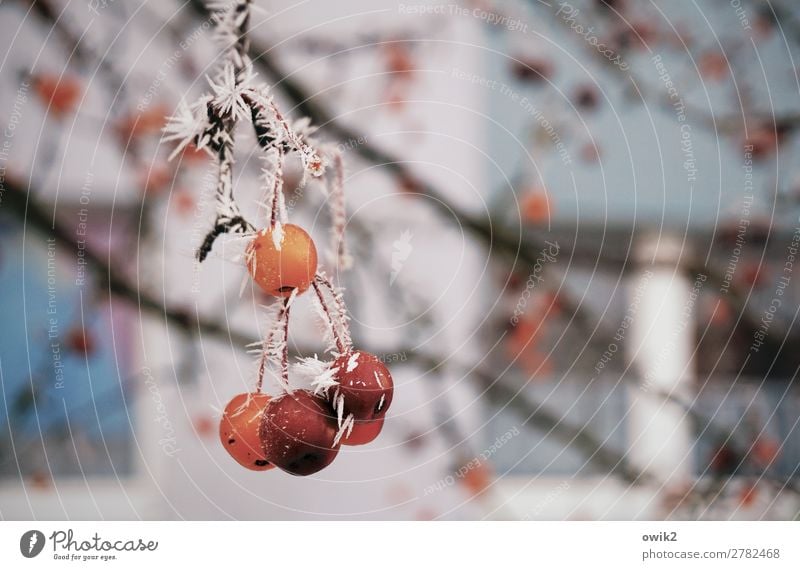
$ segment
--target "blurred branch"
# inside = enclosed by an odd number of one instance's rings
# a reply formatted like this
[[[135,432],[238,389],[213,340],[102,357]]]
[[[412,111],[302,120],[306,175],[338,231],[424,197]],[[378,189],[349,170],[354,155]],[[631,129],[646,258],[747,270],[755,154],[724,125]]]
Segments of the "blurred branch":
[[[589,462],[632,484],[652,483],[656,479],[650,474],[639,471],[630,465],[623,452],[610,448],[591,433],[590,425],[579,426],[566,422],[557,415],[544,409],[541,403],[532,401],[519,389],[514,389],[499,376],[465,365],[456,365],[465,376],[474,380],[487,398],[499,408],[508,407],[524,418],[523,424],[552,435],[583,454]],[[163,301],[130,284],[108,261],[86,246],[80,251],[98,280],[96,287],[138,307],[140,311],[162,319],[166,324],[178,327],[191,335],[200,337],[207,336],[226,341],[239,348],[250,344],[255,339],[250,334],[224,326],[218,322],[183,310],[167,307]],[[28,194],[13,180],[6,180],[6,191],[3,197],[3,206],[36,232],[54,238],[77,257],[79,250],[76,238],[48,217],[47,210],[29,198]],[[432,356],[409,348],[402,350],[410,362],[416,362],[432,374],[450,365]],[[701,417],[687,406],[686,411],[697,425],[711,429],[727,442],[731,440],[731,433]],[[460,446],[466,442],[454,427],[454,415],[442,419],[441,429],[452,442]],[[310,352],[301,348],[300,353]]]
[[[509,259],[518,260],[531,267],[536,266],[538,251],[545,247],[544,239],[512,232],[500,225],[464,212],[443,198],[443,194],[432,184],[420,178],[399,158],[373,145],[363,133],[347,126],[333,116],[322,104],[315,102],[304,86],[281,68],[272,55],[272,49],[251,38],[251,56],[255,64],[294,105],[294,110],[310,119],[333,138],[343,141],[365,141],[354,146],[353,151],[363,159],[380,167],[398,180],[422,194],[435,199],[428,201],[445,219],[455,219],[459,225],[486,245],[490,254],[499,251]],[[593,317],[584,306],[561,287],[559,291],[559,299],[569,323],[577,325],[586,335],[586,343],[601,353],[614,331]],[[760,317],[749,310],[746,301],[749,293],[740,290],[735,284],[730,284],[727,297],[743,316],[742,320],[753,333],[760,328]],[[721,284],[725,281],[722,274],[706,264],[693,262],[687,269],[691,274],[705,273],[713,283]],[[775,323],[767,334],[774,337],[782,336],[800,344],[800,334]],[[209,17],[202,0],[190,0],[191,5],[200,17]],[[550,282],[561,283],[556,270],[546,266],[544,270],[551,274]],[[613,258],[622,272],[628,270],[629,260]],[[598,257],[597,264],[606,260]],[[606,257],[608,252],[599,252]]]
[[[86,246],[81,253],[97,279],[96,287],[132,304],[140,310],[164,321],[168,325],[176,326],[190,334],[201,337],[208,336],[227,341],[239,349],[253,342],[254,338],[245,332],[233,330],[215,321],[183,310],[167,307],[164,302],[133,285],[105,259]],[[631,482],[642,480],[642,475],[634,472],[628,467],[622,454],[608,449],[588,432],[586,427],[572,426],[538,407],[534,407],[519,393],[502,385],[500,378],[494,378],[487,373],[464,367],[466,374],[477,380],[490,400],[501,406],[508,405],[526,418],[525,422],[552,433],[564,441],[581,449],[591,461],[618,474]],[[28,193],[14,180],[7,180],[2,204],[5,211],[9,211],[34,231],[55,239],[77,257],[79,248],[76,238],[50,218],[46,209],[30,198]],[[410,349],[404,349],[409,361],[416,361],[432,373],[447,365],[433,357]],[[459,445],[465,442],[449,424],[455,420],[451,415],[442,427],[444,432],[456,438]]]
[[[354,151],[363,159],[381,167],[392,176],[420,193],[435,198],[429,202],[446,218],[454,217],[462,227],[485,244],[491,253],[499,252],[511,259],[519,259],[533,267],[537,262],[537,252],[543,245],[529,236],[493,225],[491,219],[480,218],[459,210],[440,198],[442,194],[437,188],[417,175],[397,157],[369,143],[354,145]],[[573,426],[566,424],[503,383],[496,376],[471,369],[471,374],[484,390],[488,398],[499,406],[509,406],[521,413],[532,426],[549,431],[580,449],[590,460],[630,482],[639,482],[651,479],[649,475],[638,472],[627,463],[623,454],[607,448],[590,433],[587,426]],[[216,321],[166,306],[163,301],[135,287],[110,265],[110,261],[85,248],[83,255],[107,291],[136,305],[139,309],[152,314],[195,335],[209,335],[244,347],[254,340],[249,334],[229,329]],[[254,41],[251,47],[253,60],[294,105],[296,110],[339,140],[367,140],[361,133],[341,123],[323,106],[313,101],[301,84],[283,71],[273,58],[270,50]],[[7,180],[8,189],[2,203],[12,209],[20,219],[32,225],[35,229],[53,237],[77,254],[78,246],[73,236],[52,222],[41,206],[30,200],[27,190]],[[560,292],[560,302],[570,320],[587,332],[589,341],[595,341],[597,336],[610,338],[610,331],[601,331],[601,322],[596,322],[579,302]],[[45,0],[34,3],[37,13],[49,21],[70,45],[73,53],[84,61],[89,59],[78,36],[68,30],[49,2]],[[98,58],[99,69],[109,75],[118,88],[122,85],[121,77],[107,60]],[[443,364],[432,357],[419,354],[417,360],[435,371]],[[197,14],[207,18],[209,14],[200,0],[189,0]],[[627,260],[622,260],[622,271],[626,268]]]
[[[755,125],[771,125],[776,128],[791,129],[800,125],[800,113],[787,113],[777,116],[773,112],[766,112],[755,110],[725,115],[718,115],[683,100],[687,116],[696,119],[700,125],[716,134],[742,134]],[[616,75],[619,80],[631,83],[634,89],[628,92],[632,95],[636,94],[641,102],[646,104],[646,99],[655,101],[672,116],[676,115],[673,102],[665,90],[659,90],[654,94],[647,82],[641,80],[630,68],[623,70],[589,43],[585,41],[584,52],[606,70]],[[570,33],[574,33],[567,19],[558,16],[552,6],[533,0],[525,0],[533,9],[546,12],[552,22]],[[650,48],[645,39],[643,39],[617,7],[606,7],[637,37],[637,41]],[[588,14],[590,21],[596,22],[602,19],[596,3],[593,11]],[[631,51],[619,45],[614,47],[614,51],[621,56],[628,56]]]
[[[111,79],[114,86],[115,97],[123,91],[125,83],[125,74],[118,72],[111,59],[95,52],[91,45],[78,30],[72,28],[66,15],[67,5],[59,10],[51,0],[23,0],[21,4],[30,5],[32,12],[36,14],[48,24],[51,30],[55,31],[57,35],[66,46],[65,53],[84,65],[88,65],[90,61],[96,62],[99,71]]]
[[[363,144],[354,145],[354,151],[363,159],[381,167],[401,182],[434,199],[428,202],[447,219],[455,218],[459,225],[487,245],[490,255],[497,250],[510,259],[532,266],[536,264],[537,253],[544,245],[542,241],[519,232],[513,233],[489,220],[483,220],[460,210],[442,198],[442,193],[431,184],[418,177],[398,158],[368,142],[362,133],[341,123],[321,104],[314,102],[303,85],[281,69],[271,54],[271,50],[252,37],[250,51],[254,63],[294,105],[294,110],[307,117],[338,140],[364,140]],[[604,340],[612,337],[613,331],[591,315],[581,303],[562,289],[559,292],[559,300],[570,323],[579,326],[586,335],[587,343],[600,352],[606,348]],[[47,19],[71,49],[73,54],[82,61],[87,61],[91,53],[75,34],[68,29],[48,0],[41,0],[34,3],[38,14]],[[749,311],[746,300],[749,296],[747,291],[740,291],[736,284],[730,284],[728,298],[743,317],[743,321],[752,332],[759,330],[761,317]],[[787,329],[777,320],[766,334],[769,338],[784,337],[787,341],[800,343],[800,333]],[[724,283],[723,275],[713,268],[701,263],[693,263],[688,269],[692,274],[705,273],[714,284]],[[118,90],[121,84],[120,76],[110,63],[100,58],[99,69],[110,77]],[[198,16],[207,19],[211,14],[201,0],[190,0],[191,7]],[[613,258],[612,262],[619,264],[622,271],[627,269],[629,261]],[[552,274],[555,270],[546,266],[545,271]],[[551,282],[562,282],[556,277]],[[606,58],[598,56],[607,64]],[[606,259],[597,258],[598,263]]]
[[[532,268],[537,262],[538,251],[545,247],[544,241],[537,243],[530,239],[525,240],[520,232],[515,234],[489,220],[482,219],[465,212],[443,198],[443,194],[432,184],[419,177],[399,158],[371,144],[362,133],[345,125],[334,117],[323,105],[313,101],[304,86],[281,68],[272,56],[272,49],[262,44],[255,38],[251,38],[251,57],[255,65],[271,80],[273,87],[280,90],[294,106],[292,110],[303,116],[309,117],[313,123],[333,138],[342,141],[365,141],[354,146],[353,150],[363,159],[382,168],[393,177],[418,193],[434,199],[427,201],[446,219],[455,219],[459,226],[476,237],[488,247],[490,255],[498,250],[510,259],[518,260]],[[604,330],[603,323],[593,319],[579,302],[569,296],[563,289],[559,293],[559,300],[570,321],[583,329],[587,335],[587,343],[596,342],[596,347],[601,353],[604,348],[596,337],[611,338],[613,330]],[[209,18],[209,11],[202,0],[189,0],[198,17]],[[544,271],[553,272],[548,266]],[[550,280],[559,283],[560,279]]]
[[[110,264],[111,252],[106,260],[89,247],[80,248],[74,236],[54,221],[43,206],[35,202],[30,193],[21,187],[17,181],[6,178],[2,204],[3,211],[10,211],[27,226],[44,235],[55,238],[59,244],[69,250],[77,258],[79,254],[84,258],[98,280],[96,284],[99,291],[103,290],[132,303],[141,310],[162,318],[166,322],[188,332],[223,338],[239,346],[253,342],[252,336],[240,331],[236,331],[223,326],[219,323],[181,309],[167,307],[163,301],[141,290],[133,285],[117,270]]]

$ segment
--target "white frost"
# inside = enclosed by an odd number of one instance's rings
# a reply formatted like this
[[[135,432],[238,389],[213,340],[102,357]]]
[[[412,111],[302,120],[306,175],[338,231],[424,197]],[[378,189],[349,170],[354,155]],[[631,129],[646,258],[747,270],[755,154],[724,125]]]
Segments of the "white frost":
[[[347,364],[346,372],[351,372],[357,368],[358,364],[358,358],[360,354],[359,352],[354,352],[350,357]]]
[[[272,231],[272,240],[274,246],[277,251],[281,251],[283,241],[285,236],[282,225],[280,221],[277,221]]]

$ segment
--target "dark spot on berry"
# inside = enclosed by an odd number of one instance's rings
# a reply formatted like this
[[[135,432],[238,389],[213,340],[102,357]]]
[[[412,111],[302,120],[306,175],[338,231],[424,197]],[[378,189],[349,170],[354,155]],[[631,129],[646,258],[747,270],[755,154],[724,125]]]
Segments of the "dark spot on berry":
[[[278,292],[283,293],[285,293],[293,291],[296,288],[292,286],[282,286],[278,288]]]
[[[235,443],[235,439],[234,438],[230,438],[228,441],[228,444],[233,444]]]
[[[291,472],[300,472],[305,470],[304,468],[311,464],[313,465],[315,463],[320,459],[317,454],[309,452],[304,455],[298,459],[292,462],[288,466],[288,470]]]
[[[268,465],[269,463],[267,460],[259,459],[255,461],[254,464],[259,467]]]

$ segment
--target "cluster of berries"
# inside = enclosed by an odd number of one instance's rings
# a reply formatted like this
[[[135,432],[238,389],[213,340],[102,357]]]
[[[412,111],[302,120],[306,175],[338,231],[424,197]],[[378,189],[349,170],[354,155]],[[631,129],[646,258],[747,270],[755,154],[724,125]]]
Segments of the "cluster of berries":
[[[274,398],[258,391],[236,395],[226,406],[220,424],[220,440],[235,461],[249,469],[263,471],[275,467],[295,475],[310,475],[329,465],[337,455],[341,445],[361,445],[373,441],[381,432],[385,416],[393,397],[393,381],[388,369],[375,355],[356,350],[337,338],[337,344],[342,352],[317,375],[325,379],[313,391],[308,389],[288,390]],[[257,234],[248,246],[246,256],[248,269],[255,283],[268,294],[284,299],[287,309],[292,299],[313,286],[321,305],[325,308],[325,300],[317,283],[325,278],[316,273],[317,255],[313,240],[301,227],[292,224],[278,225]],[[336,324],[328,311],[332,333],[336,336]],[[346,322],[340,316],[339,325]]]
[[[341,152],[320,152],[308,141],[312,131],[307,118],[291,124],[282,114],[265,84],[258,84],[249,55],[248,27],[252,0],[234,0],[215,13],[216,35],[225,55],[222,66],[210,81],[211,91],[191,105],[183,103],[165,128],[165,141],[178,141],[173,157],[190,147],[207,152],[217,162],[217,213],[214,225],[198,249],[198,261],[204,261],[219,236],[232,233],[249,237],[244,260],[255,284],[267,294],[283,301],[269,335],[260,345],[261,360],[256,390],[235,396],[225,407],[220,426],[221,442],[236,461],[249,469],[264,470],[275,467],[296,475],[310,475],[330,464],[342,445],[359,445],[372,441],[380,432],[394,392],[391,374],[376,356],[352,349],[347,314],[341,294],[318,269],[317,249],[310,235],[300,227],[289,222],[283,195],[285,157],[290,154],[298,156],[305,175],[321,180],[329,164],[333,166],[326,193],[331,211],[333,256],[337,267],[346,268],[351,260],[344,245],[345,213],[343,190],[343,168]],[[291,390],[289,383],[288,329],[290,308],[295,298],[312,288],[330,331],[332,361],[306,359],[305,373],[312,372],[312,390]],[[259,231],[245,219],[234,198],[234,133],[239,122],[250,123],[265,157],[266,204],[271,204],[268,226]],[[271,398],[261,392],[267,362],[280,367],[281,395]],[[330,308],[326,296],[332,299]]]

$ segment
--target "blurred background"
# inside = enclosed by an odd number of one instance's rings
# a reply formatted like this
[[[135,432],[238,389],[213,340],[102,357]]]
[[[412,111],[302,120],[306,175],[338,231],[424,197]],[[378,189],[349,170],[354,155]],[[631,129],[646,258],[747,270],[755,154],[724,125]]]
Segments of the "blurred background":
[[[351,271],[322,264],[345,290],[355,344],[383,359],[395,378],[395,400],[380,438],[367,446],[345,448],[331,467],[309,478],[243,470],[218,442],[219,411],[234,394],[253,389],[257,365],[245,347],[265,335],[264,296],[241,283],[247,272],[235,258],[236,238],[222,237],[202,266],[193,253],[213,223],[216,164],[191,147],[169,162],[175,144],[162,142],[162,128],[181,100],[195,101],[221,60],[210,12],[203,0],[7,0],[0,3],[0,394],[0,516],[4,519],[796,519],[800,513],[800,394],[795,382],[799,364],[800,222],[800,78],[800,7],[789,0],[709,0],[702,3],[632,0],[398,2],[254,0],[250,52],[259,79],[269,83],[280,108],[291,118],[310,117],[318,140],[338,146],[344,154]],[[293,221],[310,230],[323,253],[330,226],[325,194],[315,181],[302,187],[298,165],[290,161],[285,192]],[[262,186],[255,136],[238,129],[234,177],[238,202],[254,218]],[[292,357],[322,352],[321,322],[302,296],[291,319]]]

